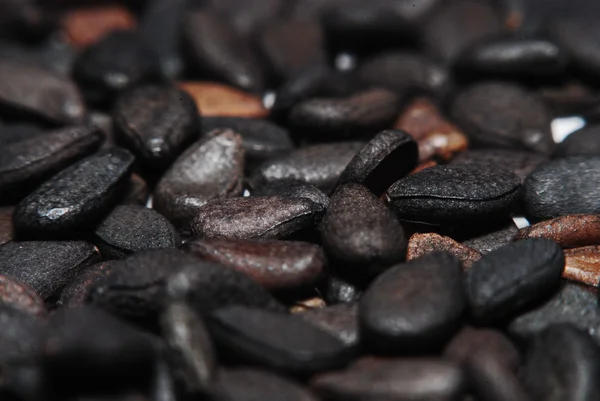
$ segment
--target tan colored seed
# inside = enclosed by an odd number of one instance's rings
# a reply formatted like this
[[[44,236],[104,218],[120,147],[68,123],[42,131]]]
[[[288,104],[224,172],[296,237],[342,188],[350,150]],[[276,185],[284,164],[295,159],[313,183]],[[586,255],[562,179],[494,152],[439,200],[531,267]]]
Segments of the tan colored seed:
[[[460,260],[465,271],[470,269],[475,262],[481,258],[481,254],[475,250],[465,245],[459,243],[451,238],[434,233],[416,233],[411,236],[408,245],[407,260],[411,260],[422,256],[429,253],[441,251],[449,252]]]
[[[564,251],[566,261],[563,276],[564,278],[592,286],[597,287],[600,279],[600,246],[587,246],[585,247],[570,249]]]

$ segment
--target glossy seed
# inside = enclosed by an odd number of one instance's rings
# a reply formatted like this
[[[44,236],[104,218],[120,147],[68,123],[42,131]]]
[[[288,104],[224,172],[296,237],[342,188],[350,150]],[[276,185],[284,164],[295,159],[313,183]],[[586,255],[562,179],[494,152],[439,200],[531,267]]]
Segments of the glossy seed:
[[[598,286],[600,278],[600,246],[586,246],[581,248],[568,249],[564,251],[565,257],[565,266],[563,274],[564,278],[592,286]]]
[[[439,346],[452,335],[460,322],[466,305],[466,298],[463,287],[460,262],[448,253],[432,253],[406,263],[397,265],[380,275],[368,288],[360,300],[359,317],[363,338],[371,348],[393,352],[434,347]]]
[[[483,149],[479,150],[470,150],[461,153],[451,160],[451,164],[471,164],[502,167],[514,173],[520,178],[522,182],[538,167],[549,161],[548,157],[535,153],[523,151],[499,149]]]
[[[136,156],[138,160],[146,169],[159,170],[168,167],[186,147],[200,137],[200,120],[194,100],[185,92],[174,87],[164,86],[147,85],[137,87],[130,91],[125,93],[118,98],[115,105],[114,120],[116,135]]]
[[[45,180],[79,159],[88,155],[98,149],[103,138],[98,129],[87,126],[77,126],[49,132],[42,135],[10,144],[4,147],[0,160],[0,199],[15,199],[26,194]]]
[[[78,274],[100,260],[99,251],[92,245],[82,241],[28,241],[26,242],[10,242],[0,246],[0,273],[28,285],[38,294],[45,299],[54,296]]]
[[[124,205],[117,207],[99,224],[94,233],[97,239],[99,247],[104,259],[118,259],[142,250],[164,248],[174,248],[179,246],[181,241],[177,232],[167,219],[155,211],[142,206]]]
[[[299,315],[308,322],[333,335],[349,346],[358,346],[360,337],[358,323],[358,306],[355,304],[340,304],[309,310]]]
[[[153,200],[155,208],[177,226],[187,228],[199,207],[216,198],[241,195],[244,166],[244,150],[242,146],[242,137],[230,130],[217,130],[199,140],[184,152],[161,178],[156,188]]]
[[[252,308],[238,306],[220,309],[211,315],[209,322],[209,326],[217,343],[227,352],[231,353],[235,358],[249,363],[267,367],[291,373],[304,374],[342,367],[348,362],[351,349],[335,337],[311,325],[298,316]]]
[[[297,180],[314,185],[323,190],[328,191],[336,185],[348,164],[364,145],[360,142],[340,142],[333,144],[318,144],[299,149],[288,154],[266,162],[255,171],[248,180],[253,188],[258,188],[270,182],[281,180]]]
[[[112,148],[95,154],[62,171],[44,183],[19,203],[15,211],[13,219],[16,232],[24,237],[45,237],[52,238],[58,235],[72,235],[78,230],[89,230],[98,222],[118,199],[129,178],[134,158],[128,151],[118,148]]]
[[[285,238],[298,231],[309,228],[314,227],[317,220],[321,218],[324,211],[322,206],[303,198],[294,199],[276,196],[268,197],[253,197],[220,199],[211,201],[200,207],[192,223],[192,231],[196,236],[208,238],[270,239]]]
[[[459,243],[450,238],[434,233],[416,233],[411,236],[408,242],[408,247],[406,259],[410,260],[418,258],[426,254],[434,252],[447,252],[453,255],[461,261],[464,270],[469,270],[475,262],[481,258],[481,254],[475,250],[465,245]]]
[[[325,271],[327,263],[324,252],[319,246],[308,243],[292,241],[259,240],[223,239],[204,239],[190,241],[185,244],[185,250],[203,259],[209,260],[242,272],[250,276],[268,290],[281,291],[308,286],[315,283]]]
[[[94,264],[73,278],[63,289],[57,304],[62,307],[80,307],[84,306],[90,288],[110,274],[116,262],[114,261],[106,261]]]
[[[374,194],[379,195],[386,191],[397,180],[405,176],[416,167],[419,157],[419,151],[416,143],[406,132],[395,130],[387,130],[378,134],[361,149],[348,164],[341,176],[338,185],[342,185],[351,182],[359,183],[371,190]]]
[[[465,165],[448,165],[428,168],[398,181],[389,188],[386,195],[387,201],[393,208],[400,219],[433,224],[456,223],[476,220],[480,218],[495,219],[506,217],[511,213],[518,198],[520,183],[518,177],[508,171],[496,167]]]
[[[36,316],[44,316],[46,313],[46,307],[43,299],[34,291],[26,285],[19,282],[7,276],[0,275],[0,303],[30,314]]]
[[[322,243],[329,257],[342,267],[348,273],[352,272],[371,276],[375,275],[380,271],[404,259],[407,245],[407,239],[403,229],[391,210],[366,188],[360,184],[350,183],[339,187],[333,195],[329,206],[319,228]]]
[[[367,135],[372,135],[391,126],[399,110],[399,98],[392,92],[382,89],[371,89],[346,98],[337,99],[333,98],[314,98],[296,104],[290,112],[290,124],[308,136],[335,139],[347,139]]]
[[[561,216],[573,214],[592,214],[600,212],[600,205],[595,200],[596,187],[594,183],[600,176],[600,157],[575,157],[564,159],[558,159],[540,167],[529,176],[523,186],[523,198],[525,205],[526,216],[533,222],[550,219]]]
[[[577,214],[563,216],[548,220],[520,229],[517,236],[518,239],[533,238],[544,238],[552,240],[558,243],[564,248],[583,247],[581,246],[595,245],[600,243],[600,215],[592,214]]]

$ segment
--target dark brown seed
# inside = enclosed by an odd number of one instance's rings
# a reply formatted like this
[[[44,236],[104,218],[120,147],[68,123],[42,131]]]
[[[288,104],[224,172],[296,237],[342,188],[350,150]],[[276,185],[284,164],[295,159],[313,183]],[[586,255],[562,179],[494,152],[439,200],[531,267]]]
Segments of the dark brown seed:
[[[125,7],[117,5],[112,5],[100,6],[102,5],[91,8],[77,8],[69,10],[64,16],[62,20],[62,25],[70,43],[77,47],[86,47],[93,44],[107,34],[115,30],[132,29],[135,25],[135,18]]]
[[[37,317],[7,305],[0,304],[0,320],[4,329],[0,331],[0,363],[4,366],[11,366],[15,367],[25,361],[38,357],[40,349],[40,342],[43,328],[44,328],[43,322]],[[5,367],[4,371],[14,371]],[[26,381],[30,386],[32,382]]]
[[[209,11],[203,10],[201,11],[194,11],[186,15],[184,25],[184,35],[192,57],[197,67],[203,70],[211,76],[241,89],[257,93],[263,90],[264,84],[259,62],[246,40],[236,32],[233,26],[225,19]]]
[[[305,198],[323,206],[324,208],[328,207],[330,200],[328,196],[314,185],[296,180],[290,180],[285,179],[271,182],[252,190],[252,196],[281,196],[293,198]]]
[[[0,275],[0,303],[4,304],[24,312],[37,316],[42,316],[46,314],[46,307],[42,298],[29,287],[7,276]]]
[[[530,152],[513,150],[497,149],[483,149],[481,150],[470,150],[461,153],[452,160],[450,164],[475,164],[502,167],[511,171],[519,177],[522,182],[538,167],[547,162],[549,158],[543,155]]]
[[[544,238],[552,240],[558,243],[564,248],[580,247],[590,245],[595,245],[600,244],[600,215],[594,214],[577,214],[563,216],[548,220],[520,229],[516,239],[537,238]]]
[[[116,261],[106,261],[97,263],[89,267],[84,271],[75,277],[65,286],[57,303],[60,307],[80,307],[84,305],[90,288],[100,281],[105,277],[111,273]]]
[[[397,180],[407,175],[416,167],[419,157],[419,151],[415,142],[406,132],[395,130],[387,130],[378,134],[357,153],[347,166],[341,176],[338,185],[342,185],[351,182],[362,184],[378,196],[387,190]]]
[[[15,207],[0,207],[0,245],[2,245],[13,240],[14,236],[14,233],[12,221],[12,215]]]
[[[0,194],[0,199],[15,198],[26,194],[45,180],[79,159],[88,155],[98,149],[103,138],[99,130],[94,127],[86,126],[78,126],[49,132],[5,146],[0,156]]]
[[[342,367],[348,362],[352,349],[330,334],[315,327],[296,315],[291,315],[254,308],[237,306],[233,307],[223,308],[212,314],[209,320],[209,327],[216,342],[233,357],[251,364],[255,364],[291,373],[305,374],[314,372]]]
[[[65,77],[50,72],[39,66],[11,60],[4,58],[0,63],[0,74],[2,78],[0,86],[0,107],[9,113],[17,112],[54,124],[76,124],[82,122],[85,112],[85,106],[82,98],[75,84]]]
[[[461,244],[450,238],[434,233],[423,233],[425,234],[416,233],[411,236],[408,242],[408,249],[406,259],[410,260],[418,258],[426,254],[434,252],[447,252],[453,255],[461,261],[464,270],[469,270],[474,263],[481,258],[481,254],[475,250],[465,245]]]
[[[262,100],[260,98],[238,90],[228,86],[211,82],[202,82],[194,81],[192,82],[180,82],[179,87],[191,95],[195,102],[199,111],[203,117],[232,117],[255,118],[266,118],[269,114],[269,110],[263,106]]]
[[[142,206],[124,205],[117,207],[99,224],[94,233],[98,241],[98,245],[104,259],[118,259],[139,251],[148,249],[173,248],[180,246],[181,240],[177,232],[167,219],[154,210]]]
[[[171,86],[146,85],[137,87],[119,96],[115,104],[114,121],[117,139],[122,141],[136,156],[138,160],[147,170],[162,170],[169,166],[177,157],[180,153],[200,136],[200,118],[193,100],[186,92]]]
[[[283,291],[313,284],[325,271],[327,263],[323,250],[317,245],[301,242],[266,240],[217,239],[192,240],[186,243],[185,249],[195,255],[202,258],[242,272],[250,276],[268,290]]]
[[[19,203],[12,218],[16,232],[23,237],[46,237],[53,238],[57,235],[64,235],[71,236],[79,230],[87,230],[92,228],[118,200],[122,190],[126,185],[129,178],[134,158],[128,151],[118,148],[112,148],[95,154],[62,171],[43,184]]]
[[[324,211],[322,206],[303,198],[288,198],[277,196],[265,197],[228,198],[211,201],[199,208],[195,218],[192,223],[192,232],[198,236],[208,238],[270,239],[284,238],[301,230],[314,227],[316,222],[320,219]]]
[[[27,242],[10,242],[0,246],[0,273],[28,285],[38,294],[45,299],[55,295],[78,274],[100,260],[99,251],[91,244],[81,241],[63,241],[59,242],[47,241],[29,241]]]
[[[359,342],[358,311],[358,304],[339,304],[316,309],[309,310],[299,315],[308,322],[333,335],[349,346],[358,346]]]
[[[138,205],[145,206],[148,200],[149,194],[149,190],[148,185],[144,179],[138,175],[134,173],[130,178],[125,191],[125,195],[120,199],[119,203],[126,205]]]
[[[372,89],[344,98],[317,98],[306,100],[295,105],[290,112],[290,124],[307,136],[315,137],[321,139],[347,139],[367,135],[372,135],[384,129],[391,127],[399,109],[399,98],[392,92],[382,89]]]
[[[242,146],[242,137],[231,130],[217,130],[197,142],[185,151],[162,177],[155,190],[153,201],[154,207],[177,226],[187,228],[197,212],[198,208],[213,199],[241,195],[244,166],[244,150]]]
[[[238,368],[236,369],[222,370],[216,382],[214,392],[219,400],[230,401],[256,401],[260,400],[281,401],[318,401],[316,396],[311,393],[308,389],[304,388],[299,384],[276,374],[276,373],[256,369],[244,368]]]
[[[201,316],[189,306],[182,302],[174,302],[167,305],[160,318],[161,332],[163,337],[174,354],[170,359],[170,365],[175,377],[184,383],[186,392],[193,393],[207,389],[212,383],[216,374],[217,363],[212,341]]]
[[[482,82],[465,89],[456,96],[451,107],[451,114],[458,125],[462,127],[474,147],[516,149],[527,150],[548,155],[554,151],[555,144],[551,134],[550,125],[551,116],[541,99],[532,93],[519,86],[502,82]]]
[[[403,229],[393,212],[365,187],[359,184],[351,183],[340,186],[334,193],[319,229],[322,243],[328,255],[333,260],[347,273],[353,272],[361,275],[374,276],[382,270],[404,259],[407,245],[407,239]]]
[[[564,278],[585,284],[597,287],[600,279],[600,246],[587,246],[578,248],[564,250],[565,258],[565,266],[563,274]]]
[[[466,304],[466,298],[463,286],[460,261],[448,253],[432,253],[406,263],[397,265],[380,275],[366,290],[360,301],[359,317],[363,339],[371,348],[389,351],[414,351],[422,348],[429,349],[440,345],[450,338],[460,323]]]
[[[452,362],[439,359],[430,358],[408,359],[393,359],[382,361],[373,365],[354,366],[345,371],[328,373],[315,377],[310,384],[316,392],[325,399],[334,401],[361,400],[413,400],[417,401],[434,400],[448,400],[459,399],[463,393],[466,382],[462,371],[458,365]]]
[[[258,188],[274,181],[283,180],[297,180],[312,184],[325,191],[331,190],[337,183],[348,164],[365,144],[361,142],[340,142],[333,144],[322,144],[310,146],[294,151],[287,155],[266,162],[256,170],[249,180],[252,188]]]

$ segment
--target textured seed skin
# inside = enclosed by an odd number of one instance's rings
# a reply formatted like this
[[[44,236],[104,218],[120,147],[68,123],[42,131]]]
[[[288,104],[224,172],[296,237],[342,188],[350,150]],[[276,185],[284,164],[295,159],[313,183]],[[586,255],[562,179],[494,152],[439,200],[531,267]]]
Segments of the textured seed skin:
[[[18,234],[24,237],[46,237],[51,238],[57,235],[72,235],[73,231],[88,229],[101,218],[118,199],[129,177],[134,158],[128,151],[118,148],[112,148],[97,153],[60,172],[31,193],[18,204],[13,217],[13,223]]]
[[[564,251],[565,257],[565,268],[563,273],[563,277],[570,280],[581,283],[597,287],[600,279],[600,246],[586,246],[578,248],[568,249]]]
[[[188,228],[190,223],[198,208],[213,199],[241,195],[244,166],[244,150],[242,146],[242,137],[231,130],[217,130],[197,142],[185,151],[165,173],[159,181],[154,194],[154,207],[174,224],[179,227]]]
[[[254,364],[292,373],[303,374],[342,367],[347,363],[352,350],[335,337],[309,324],[299,317],[294,315],[290,315],[253,308],[237,306],[219,309],[209,317],[209,328],[218,344],[238,359]]]
[[[389,188],[386,194],[387,201],[393,207],[399,219],[433,224],[456,223],[476,220],[480,218],[497,219],[508,216],[511,212],[518,197],[520,186],[520,181],[517,176],[508,171],[496,167],[465,165],[448,165],[432,167],[418,172],[398,181]]]
[[[27,241],[25,242],[11,242],[0,246],[0,273],[28,285],[38,294],[45,299],[55,295],[79,273],[100,260],[99,251],[92,245],[82,241]]]
[[[115,208],[99,225],[95,231],[95,235],[99,241],[98,245],[104,259],[118,259],[142,250],[164,248],[174,248],[180,246],[181,240],[175,228],[169,223],[167,219],[155,211],[141,206],[133,206],[123,205]]]
[[[590,156],[600,156],[600,145],[597,139],[600,134],[600,126],[596,125],[589,125],[581,129],[572,133],[563,141],[557,145],[555,155],[559,157]]]
[[[322,206],[326,209],[329,205],[330,199],[326,194],[314,185],[297,180],[291,180],[286,179],[273,181],[252,190],[252,196],[281,196],[293,198],[306,198]]]
[[[163,170],[171,164],[183,150],[198,138],[200,134],[200,120],[194,100],[185,92],[174,87],[167,86],[148,85],[137,87],[119,96],[115,104],[114,121],[116,135],[138,159],[146,169],[155,170]]]
[[[385,359],[370,366],[370,364],[354,366],[345,371],[328,373],[318,376],[312,380],[311,385],[319,395],[328,400],[355,400],[378,399],[450,400],[459,398],[464,390],[466,380],[459,366],[453,362],[432,358]]]
[[[466,298],[462,284],[461,269],[460,262],[448,253],[433,253],[406,263],[397,265],[380,275],[368,288],[360,300],[359,316],[362,336],[369,346],[376,349],[390,351],[412,350],[424,347],[437,347],[452,335],[460,320],[466,305]]]
[[[258,240],[222,239],[204,239],[190,241],[185,244],[184,249],[198,257],[215,262],[242,272],[250,276],[268,290],[281,291],[302,287],[313,284],[325,271],[327,260],[323,251],[319,246],[308,243],[293,241]]]
[[[451,164],[471,164],[502,167],[512,172],[520,178],[522,182],[537,168],[549,161],[546,156],[530,152],[500,149],[482,149],[480,150],[471,150],[458,154],[451,162]]]
[[[329,191],[334,187],[348,164],[365,144],[361,142],[339,142],[335,144],[322,144],[310,146],[296,150],[284,156],[266,162],[251,175],[249,182],[252,188],[258,188],[270,182],[281,180],[297,180],[317,186],[320,190]]]
[[[600,352],[598,346],[588,334],[569,325],[554,325],[538,334],[534,339],[529,359],[524,367],[523,380],[527,388],[534,398],[552,401],[565,400],[579,400],[584,401],[598,399],[600,395],[600,387],[597,382],[597,378],[600,374]]]
[[[309,310],[300,315],[304,320],[335,336],[348,346],[358,346],[359,342],[358,311],[358,304],[339,304],[321,308]]]
[[[3,59],[0,63],[0,73],[3,78],[0,84],[0,109],[10,114],[17,112],[50,124],[77,124],[82,122],[85,112],[85,106],[80,93],[75,84],[66,78],[35,65],[8,59]]]
[[[112,102],[116,95],[128,88],[144,83],[157,81],[161,76],[160,64],[158,59],[151,49],[146,48],[136,34],[130,31],[115,31],[105,36],[101,40],[86,48],[76,61],[73,70],[73,75],[76,81],[83,89],[87,100],[93,103],[104,104]]]
[[[388,267],[404,259],[407,245],[407,238],[402,227],[391,210],[365,187],[359,184],[349,183],[339,187],[333,195],[329,206],[319,227],[322,243],[328,255],[345,269],[351,270],[371,276]]]
[[[65,286],[61,292],[61,296],[57,302],[58,306],[71,308],[84,306],[90,288],[110,274],[116,262],[114,261],[106,261],[94,264],[76,276]]]
[[[14,308],[8,305],[0,305],[0,321],[4,329],[0,331],[0,363],[4,366],[11,363],[17,364],[21,361],[36,357],[39,354],[41,334],[44,326],[41,320],[23,311]]]
[[[447,252],[453,255],[460,260],[465,271],[470,269],[474,263],[480,259],[482,255],[475,250],[465,245],[459,243],[450,238],[434,233],[423,233],[425,234],[416,233],[411,236],[408,242],[407,254],[406,259],[409,260],[415,259],[432,252]]]
[[[341,176],[338,185],[342,185],[351,182],[355,182],[363,185],[377,195],[381,194],[399,179],[405,176],[416,167],[419,157],[419,153],[417,145],[410,135],[405,132],[397,130],[387,130],[378,134],[361,149],[348,164]]]
[[[490,148],[520,149],[548,155],[554,151],[554,143],[550,130],[550,114],[539,97],[516,85],[496,82],[482,82],[467,88],[460,92],[453,101],[451,108],[452,117],[468,136],[473,147]]]
[[[546,238],[554,241],[558,243],[564,248],[569,248],[600,244],[600,216],[595,214],[575,214],[562,216],[549,220],[545,221],[520,229],[517,236],[518,239],[533,238]]]
[[[274,401],[317,401],[317,397],[308,390],[294,381],[289,380],[272,372],[264,370],[248,368],[235,368],[221,371],[214,390],[218,398],[229,401],[247,401],[268,399]]]
[[[558,159],[540,167],[531,174],[524,183],[523,197],[527,217],[534,222],[571,214],[592,214],[600,212],[600,208],[596,198],[597,189],[593,183],[600,177],[600,157],[574,157],[565,159]]]
[[[0,200],[16,199],[34,188],[42,182],[80,158],[88,155],[98,149],[103,138],[99,130],[94,127],[86,126],[76,126],[57,130],[7,145],[0,155]]]
[[[559,245],[553,241],[542,239],[527,239],[510,244],[489,253],[473,265],[466,278],[467,291],[473,315],[478,319],[489,320],[514,314],[522,306],[548,295],[558,285],[565,263],[564,255]]]
[[[46,313],[46,307],[42,298],[34,291],[26,285],[5,275],[0,275],[0,302],[3,304],[35,316],[44,316]]]
[[[216,78],[241,89],[257,93],[263,90],[264,84],[259,62],[254,53],[242,36],[238,35],[233,26],[225,19],[214,13],[206,11],[194,11],[186,15],[184,25],[184,33],[191,55],[198,67],[203,69]]]
[[[293,107],[290,113],[290,124],[307,135],[315,137],[338,139],[347,139],[375,133],[391,126],[399,110],[399,98],[392,92],[382,89],[371,89],[346,98],[337,99],[331,98],[314,98],[299,103]]]
[[[211,201],[200,207],[192,223],[192,231],[194,235],[206,238],[270,239],[280,239],[306,228],[314,227],[315,223],[320,219],[324,211],[323,207],[307,199],[301,198],[296,199],[277,196],[264,197],[227,198]]]

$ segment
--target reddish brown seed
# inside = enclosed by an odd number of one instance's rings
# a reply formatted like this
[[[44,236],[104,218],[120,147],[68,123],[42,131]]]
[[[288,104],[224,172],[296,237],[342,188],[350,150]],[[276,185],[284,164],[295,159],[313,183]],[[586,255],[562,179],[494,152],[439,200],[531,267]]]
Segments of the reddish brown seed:
[[[12,215],[15,207],[0,207],[0,245],[4,244],[13,240],[14,234],[13,230]]]
[[[46,314],[46,308],[43,299],[34,291],[29,287],[4,275],[0,275],[0,303],[10,306],[33,315],[41,316]]]
[[[550,220],[543,221],[534,225],[520,229],[518,234],[515,240],[530,238],[544,238],[552,240],[558,243],[564,248],[580,247],[584,246],[600,244],[600,215],[596,214],[576,214],[558,217]]]
[[[564,251],[566,261],[563,276],[564,278],[596,287],[598,286],[600,278],[600,246],[587,246],[585,247],[570,249]]]
[[[91,8],[84,8],[74,9],[66,13],[62,23],[66,35],[70,43],[76,47],[85,47],[94,43],[111,31],[120,30],[128,30],[134,28],[136,24],[135,17],[124,7],[117,5],[108,5],[104,6],[98,6]]]
[[[407,260],[411,260],[432,252],[445,251],[450,253],[457,257],[461,262],[464,270],[469,270],[474,263],[481,258],[481,254],[475,250],[465,245],[459,243],[451,238],[434,233],[416,233],[411,236],[408,245]]]
[[[190,94],[195,101],[202,116],[211,117],[227,117],[264,118],[268,116],[269,110],[264,107],[260,98],[225,85],[209,82],[180,82],[178,87]]]

